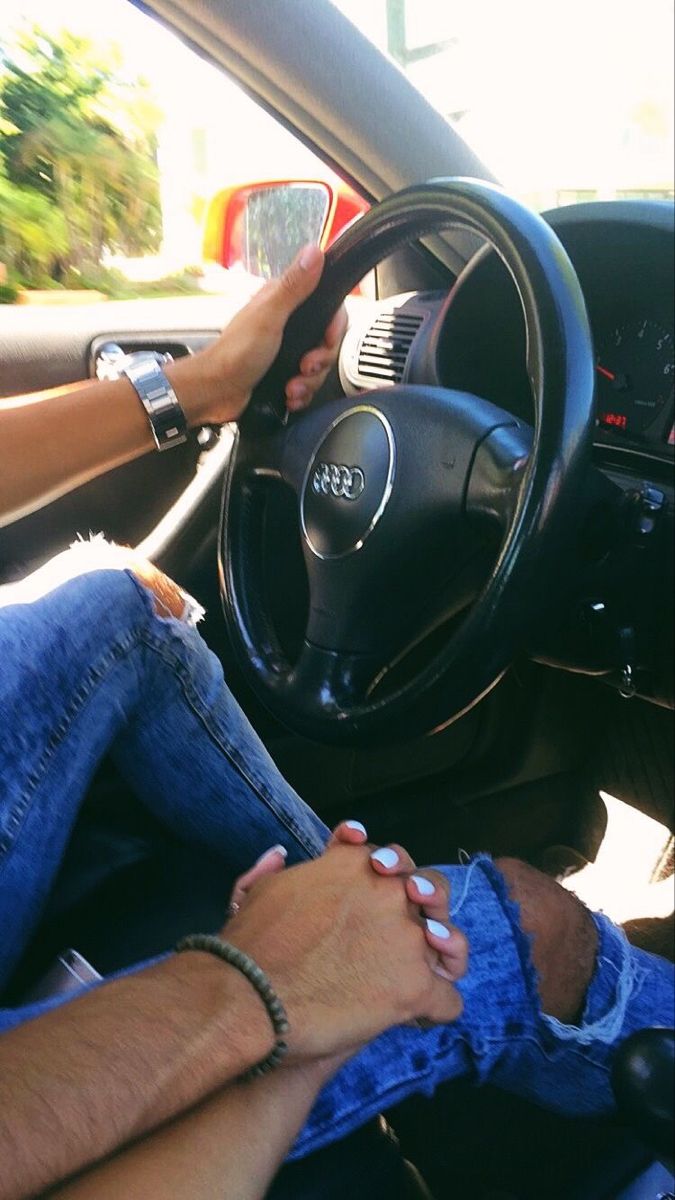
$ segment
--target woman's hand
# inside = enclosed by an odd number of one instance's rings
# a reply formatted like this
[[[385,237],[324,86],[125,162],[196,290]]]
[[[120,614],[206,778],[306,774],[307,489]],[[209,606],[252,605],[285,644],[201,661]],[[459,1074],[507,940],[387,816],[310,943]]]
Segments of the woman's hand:
[[[292,313],[315,289],[323,272],[324,256],[318,246],[306,245],[283,275],[266,283],[234,317],[217,341],[199,353],[168,365],[166,371],[191,424],[208,423],[220,424],[238,419],[245,410],[254,387],[264,375],[278,354],[286,322]],[[300,373],[286,384],[286,400],[289,410],[296,411],[308,405],[335,362],[347,322],[345,310],[341,308],[328,326],[322,343],[305,354],[300,364]]]
[[[397,843],[383,847],[371,847],[370,863],[373,870],[383,876],[400,878],[404,884],[408,899],[418,910],[423,921],[426,940],[431,948],[437,952],[438,962],[433,968],[436,973],[453,983],[462,978],[466,971],[468,960],[468,946],[464,934],[449,923],[449,884],[441,873],[430,868],[418,869],[408,852]],[[338,825],[332,834],[331,843],[361,845],[367,843],[367,833],[361,822],[347,820]]]

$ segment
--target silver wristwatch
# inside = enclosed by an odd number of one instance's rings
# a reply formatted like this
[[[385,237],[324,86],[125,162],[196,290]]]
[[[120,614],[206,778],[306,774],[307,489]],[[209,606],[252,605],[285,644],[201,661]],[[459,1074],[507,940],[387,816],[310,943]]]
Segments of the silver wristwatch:
[[[156,446],[160,451],[186,442],[188,433],[187,420],[171,385],[154,354],[139,353],[128,356],[121,372],[128,378],[135,390],[145,410]]]

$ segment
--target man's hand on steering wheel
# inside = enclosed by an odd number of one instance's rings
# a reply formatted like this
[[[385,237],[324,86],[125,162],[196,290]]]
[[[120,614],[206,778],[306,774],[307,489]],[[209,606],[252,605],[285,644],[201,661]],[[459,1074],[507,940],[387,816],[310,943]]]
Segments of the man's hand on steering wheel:
[[[166,372],[182,400],[187,403],[192,415],[198,406],[199,420],[207,424],[218,424],[238,420],[246,408],[253,390],[277,356],[288,317],[314,292],[322,274],[325,257],[317,245],[307,244],[298,254],[286,271],[278,278],[268,281],[234,317],[217,341],[199,353],[170,364]],[[285,389],[287,408],[296,412],[309,404],[335,362],[347,321],[344,309],[340,308],[326,328],[322,341],[304,355],[299,365],[299,373],[287,381]]]

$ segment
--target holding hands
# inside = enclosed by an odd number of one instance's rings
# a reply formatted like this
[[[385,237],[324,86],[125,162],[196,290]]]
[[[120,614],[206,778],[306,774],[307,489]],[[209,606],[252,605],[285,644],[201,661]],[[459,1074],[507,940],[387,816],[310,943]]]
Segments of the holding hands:
[[[430,870],[418,871],[405,850],[398,846],[375,848],[367,844],[366,830],[357,822],[343,822],[335,831],[322,857],[286,870],[284,848],[274,846],[236,883],[225,938],[260,964],[284,1003],[290,1024],[289,1043],[291,1062],[352,1053],[389,1026],[419,1020],[441,1023],[458,1018],[463,1002],[454,984],[466,971],[467,947],[463,934],[448,925],[448,885],[443,876]]]

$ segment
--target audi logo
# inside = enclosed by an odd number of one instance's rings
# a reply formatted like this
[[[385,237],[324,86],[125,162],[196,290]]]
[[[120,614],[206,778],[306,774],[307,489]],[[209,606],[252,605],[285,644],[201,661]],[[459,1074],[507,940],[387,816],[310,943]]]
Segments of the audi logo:
[[[351,501],[357,500],[364,490],[365,478],[363,470],[357,466],[320,462],[315,468],[312,478],[312,488],[316,494],[341,498]]]

